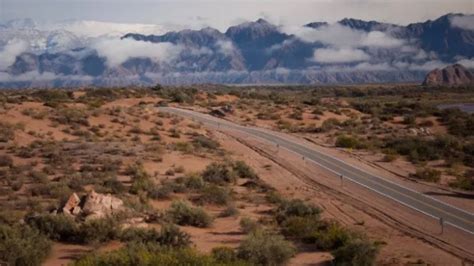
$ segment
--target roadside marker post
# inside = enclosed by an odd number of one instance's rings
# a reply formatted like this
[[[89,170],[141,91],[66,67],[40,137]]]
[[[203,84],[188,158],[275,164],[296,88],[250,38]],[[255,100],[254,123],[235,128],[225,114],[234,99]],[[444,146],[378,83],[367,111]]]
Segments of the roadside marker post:
[[[343,186],[343,176],[341,173],[340,178],[340,182],[342,188]]]

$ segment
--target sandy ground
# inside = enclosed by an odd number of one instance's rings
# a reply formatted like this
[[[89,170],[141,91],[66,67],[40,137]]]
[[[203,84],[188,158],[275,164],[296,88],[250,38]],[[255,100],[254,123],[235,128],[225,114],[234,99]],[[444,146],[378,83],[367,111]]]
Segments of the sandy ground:
[[[432,265],[462,265],[462,260],[448,252],[442,250],[432,244],[428,244],[422,236],[426,233],[440,238],[440,240],[432,240],[438,243],[448,241],[459,247],[454,248],[469,252],[469,247],[474,244],[474,239],[455,229],[449,228],[442,237],[439,233],[440,227],[431,219],[423,217],[411,210],[400,206],[351,184],[347,184],[340,190],[330,191],[340,186],[330,174],[318,168],[301,162],[301,158],[296,158],[291,154],[279,152],[277,162],[287,168],[290,164],[295,169],[304,170],[306,177],[317,181],[311,183],[285,169],[251,149],[240,143],[231,140],[225,134],[220,136],[229,140],[224,142],[226,146],[230,150],[256,168],[264,181],[289,196],[307,199],[312,199],[314,203],[322,207],[325,215],[340,221],[349,226],[366,232],[373,238],[386,243],[382,249],[378,260],[382,264],[396,264],[413,263],[420,260]],[[269,153],[265,154],[275,154],[275,148],[267,144],[260,144],[256,141],[243,138],[244,143],[250,144]],[[409,221],[407,233],[394,228],[399,223],[395,221]],[[367,206],[368,201],[377,211],[370,210]],[[297,265],[301,265],[298,261],[298,256],[292,261]],[[358,200],[362,201],[366,204],[353,204]],[[389,213],[392,217],[383,217],[383,213]],[[453,247],[449,245],[442,247],[449,250]],[[272,165],[269,171],[267,165]],[[345,195],[340,195],[341,191]]]

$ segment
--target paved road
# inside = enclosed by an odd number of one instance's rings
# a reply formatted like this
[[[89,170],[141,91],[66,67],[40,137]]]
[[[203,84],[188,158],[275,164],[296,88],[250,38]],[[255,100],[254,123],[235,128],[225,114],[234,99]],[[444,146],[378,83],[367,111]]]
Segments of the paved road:
[[[218,127],[222,129],[237,130],[279,145],[279,146],[295,153],[336,174],[336,178],[341,178],[341,174],[344,180],[349,180],[389,198],[438,220],[442,218],[444,222],[474,235],[474,214],[468,212],[438,200],[392,182],[382,177],[376,176],[341,160],[305,146],[300,143],[294,141],[290,138],[285,138],[281,135],[274,134],[269,130],[252,127],[241,126],[233,123],[204,114],[187,110],[169,107],[160,107],[160,110],[191,118],[201,122],[208,126]]]

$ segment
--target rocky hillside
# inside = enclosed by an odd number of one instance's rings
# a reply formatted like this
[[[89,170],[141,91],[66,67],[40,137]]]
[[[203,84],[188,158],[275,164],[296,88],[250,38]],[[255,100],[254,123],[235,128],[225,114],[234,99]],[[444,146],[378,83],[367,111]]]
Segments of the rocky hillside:
[[[455,64],[446,67],[442,69],[435,69],[428,73],[423,82],[423,85],[428,86],[459,86],[474,85],[474,74],[463,66],[459,64]]]

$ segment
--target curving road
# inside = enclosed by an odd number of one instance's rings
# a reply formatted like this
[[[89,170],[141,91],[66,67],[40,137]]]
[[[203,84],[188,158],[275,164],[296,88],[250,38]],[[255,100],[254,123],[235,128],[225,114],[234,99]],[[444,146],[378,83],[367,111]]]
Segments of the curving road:
[[[369,173],[348,163],[305,146],[288,138],[272,133],[272,131],[251,127],[242,126],[204,114],[187,110],[170,107],[160,107],[159,110],[190,118],[201,122],[206,125],[223,129],[236,130],[273,143],[279,146],[297,154],[314,163],[336,174],[338,178],[344,178],[344,180],[349,180],[406,206],[416,210],[442,222],[446,223],[472,234],[474,234],[474,214],[453,206],[400,185],[378,176]]]

